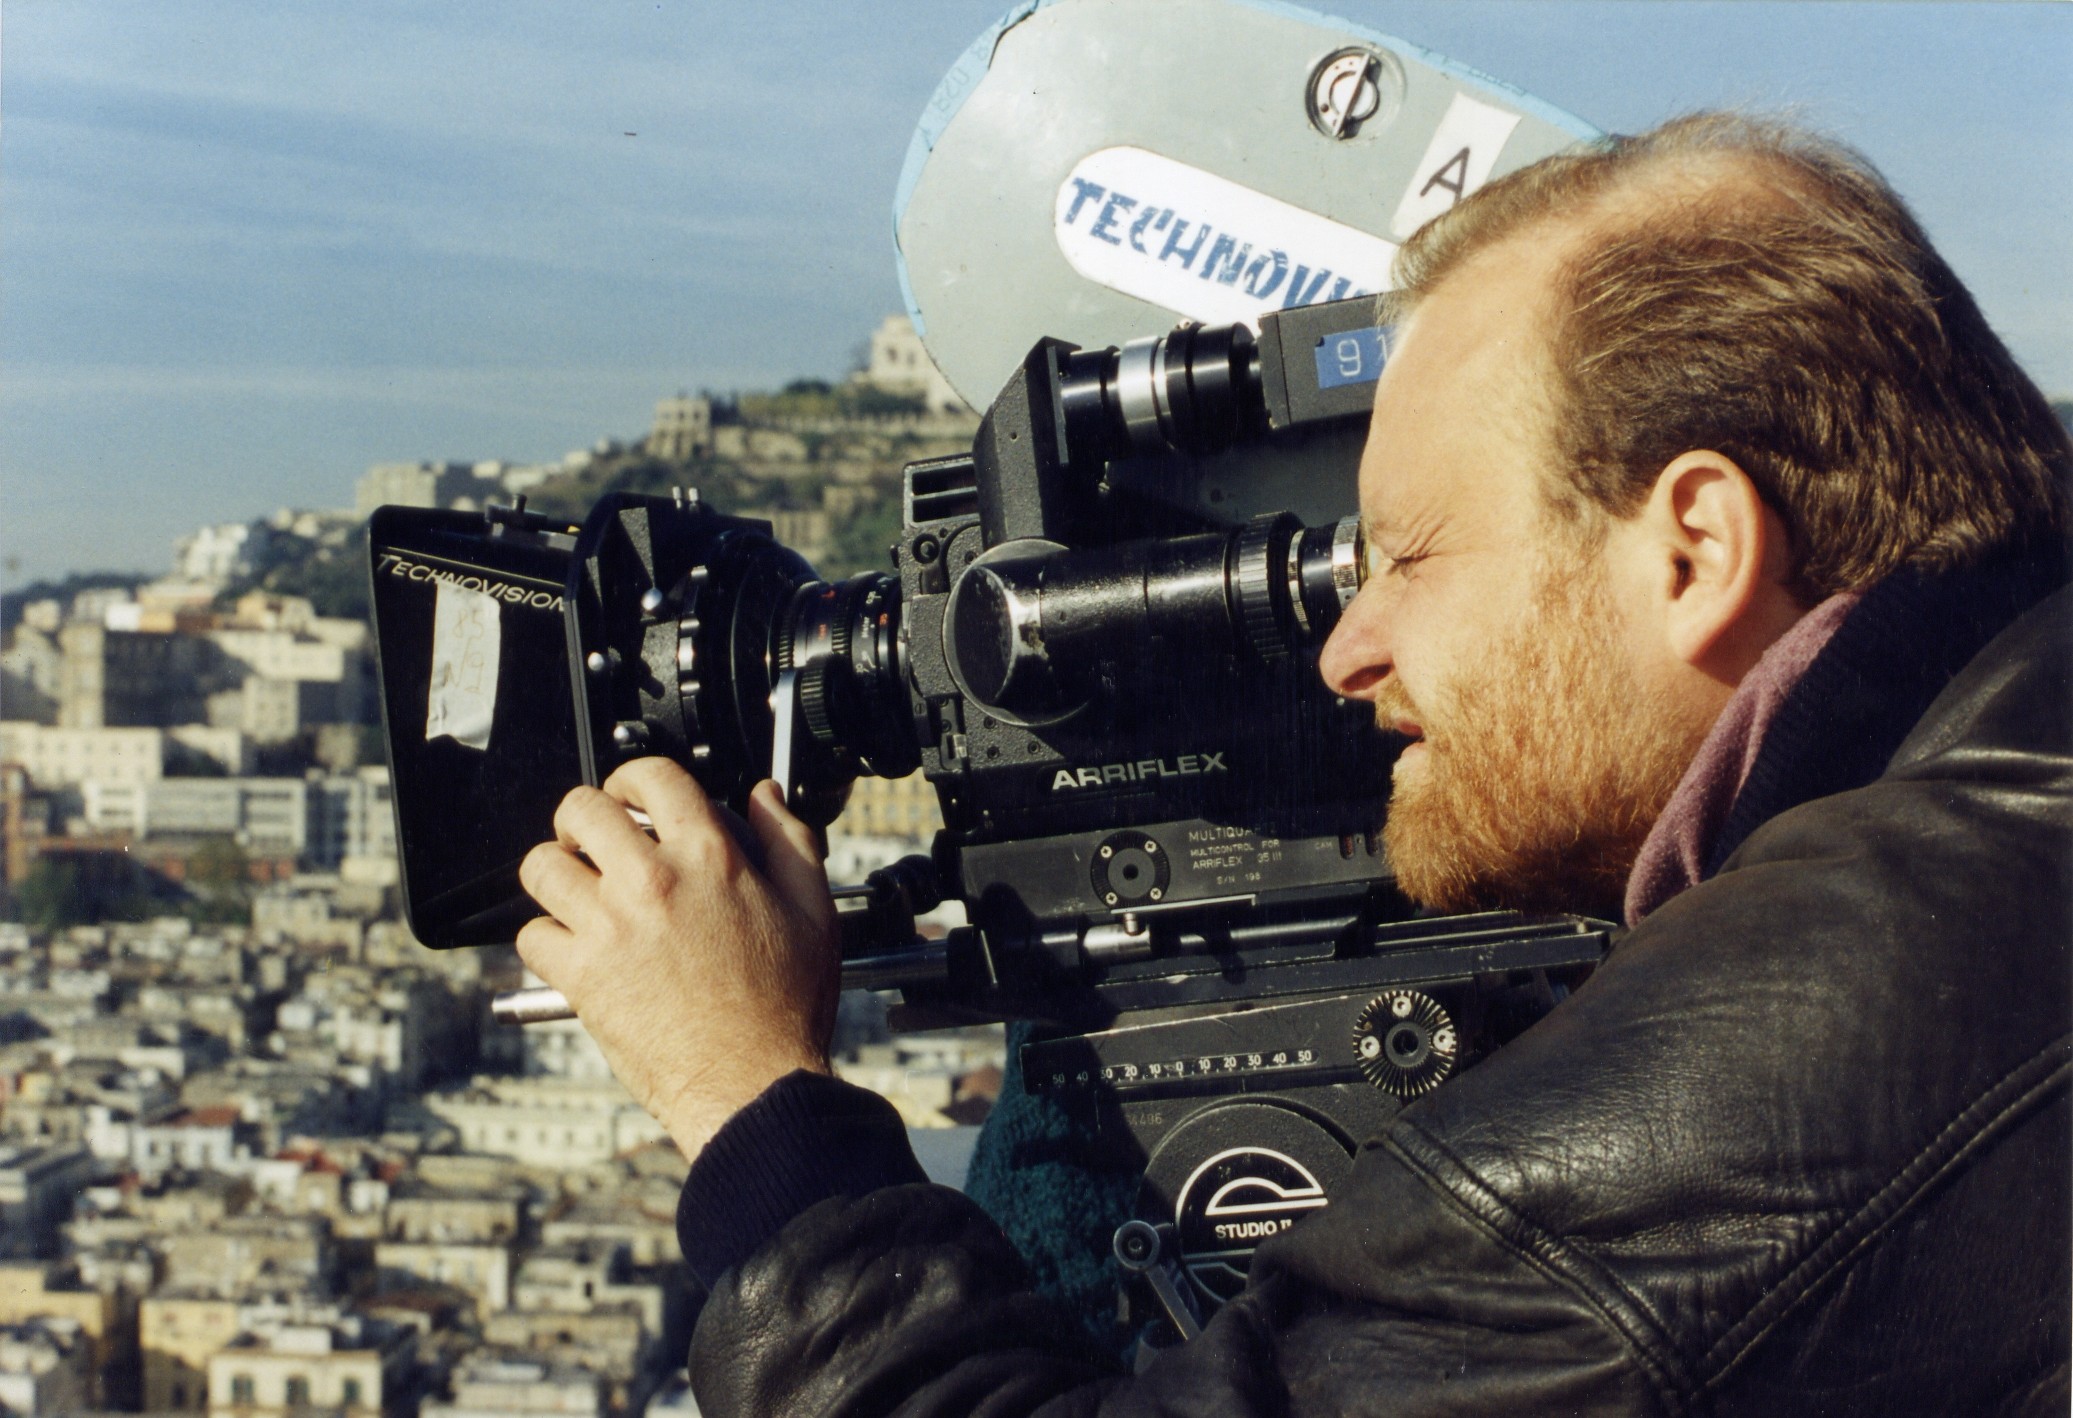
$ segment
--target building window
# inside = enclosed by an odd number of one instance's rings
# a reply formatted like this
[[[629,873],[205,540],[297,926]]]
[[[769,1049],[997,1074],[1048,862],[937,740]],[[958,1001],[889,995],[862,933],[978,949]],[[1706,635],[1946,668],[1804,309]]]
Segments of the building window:
[[[362,1388],[358,1378],[346,1377],[341,1382],[341,1403],[348,1407],[358,1406],[362,1400]]]
[[[308,1406],[309,1401],[309,1381],[303,1376],[291,1376],[286,1380],[284,1400],[286,1406],[292,1408]]]
[[[241,1374],[232,1376],[231,1385],[231,1403],[238,1405],[249,1405],[255,1402],[255,1391],[253,1379],[248,1375]]]

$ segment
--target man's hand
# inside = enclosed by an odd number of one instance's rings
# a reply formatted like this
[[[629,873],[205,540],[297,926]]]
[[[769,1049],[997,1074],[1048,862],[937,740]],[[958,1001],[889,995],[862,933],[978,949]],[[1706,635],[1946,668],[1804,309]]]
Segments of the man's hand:
[[[785,809],[774,782],[760,783],[750,800],[749,829],[765,860],[759,873],[723,815],[682,767],[662,758],[643,758],[620,767],[600,789],[579,786],[566,796],[554,817],[557,840],[537,846],[521,863],[520,882],[550,916],[529,922],[516,939],[520,956],[543,980],[562,991],[632,1097],[663,1124],[687,1158],[693,1158],[725,1121],[772,1082],[797,1068],[825,1072],[839,989],[839,942],[835,912],[814,832]],[[628,815],[629,806],[647,813],[655,831],[653,840]]]

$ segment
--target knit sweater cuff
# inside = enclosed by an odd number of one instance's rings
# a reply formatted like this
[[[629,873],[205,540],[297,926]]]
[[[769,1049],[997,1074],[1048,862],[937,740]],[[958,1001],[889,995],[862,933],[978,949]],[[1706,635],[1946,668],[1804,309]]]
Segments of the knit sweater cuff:
[[[827,1076],[801,1070],[778,1080],[727,1122],[699,1154],[685,1181],[675,1221],[686,1265],[708,1290],[727,1272],[744,1261],[794,1217],[820,1201],[837,1196],[857,1197],[882,1187],[927,1181],[911,1150],[900,1115],[879,1096]]]

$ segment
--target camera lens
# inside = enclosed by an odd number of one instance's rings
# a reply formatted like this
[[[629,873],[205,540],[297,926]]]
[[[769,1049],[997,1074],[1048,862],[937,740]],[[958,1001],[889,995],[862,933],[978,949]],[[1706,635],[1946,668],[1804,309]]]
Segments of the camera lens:
[[[1173,452],[1212,454],[1266,428],[1267,420],[1252,332],[1243,324],[1209,327],[1184,324],[1165,334],[1133,341],[1114,349],[1073,352],[1066,357],[1060,400],[1075,461],[1096,461]]]
[[[903,776],[918,766],[918,753],[906,720],[905,696],[896,659],[900,589],[896,579],[882,573],[866,573],[835,585],[813,580],[798,585],[775,643],[777,669],[800,671],[800,707],[813,740],[832,754],[878,776]]]
[[[1138,662],[1150,642],[1183,645],[1202,663],[1227,654],[1272,664],[1323,641],[1358,587],[1360,530],[1354,517],[1308,529],[1286,513],[1265,515],[1237,530],[1074,550],[1029,538],[996,547],[972,563],[953,585],[946,617],[946,647],[952,671],[966,694],[995,710],[1031,722],[1073,711],[1102,673]]]
[[[604,698],[592,720],[611,724],[612,748],[620,758],[654,752],[683,760],[713,797],[739,805],[756,782],[772,773],[777,724],[772,693],[788,670],[796,675],[800,732],[791,739],[791,786],[801,794],[795,807],[811,818],[830,818],[859,774],[903,776],[918,765],[919,751],[905,722],[905,692],[898,666],[899,585],[890,575],[868,574],[832,585],[818,579],[805,559],[771,539],[763,524],[710,511],[656,508],[649,499],[631,500],[617,511],[628,528],[606,539],[596,563],[600,585],[637,581],[638,550],[683,569],[637,596],[598,596],[596,692]]]

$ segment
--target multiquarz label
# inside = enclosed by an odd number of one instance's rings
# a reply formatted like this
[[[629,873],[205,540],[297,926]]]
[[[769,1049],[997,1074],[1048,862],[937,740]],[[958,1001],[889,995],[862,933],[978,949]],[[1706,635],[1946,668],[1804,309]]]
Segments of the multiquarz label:
[[[1110,288],[1204,323],[1251,323],[1264,313],[1377,292],[1387,288],[1395,244],[1194,167],[1134,146],[1098,150],[1080,160],[1056,191],[1053,231],[1063,256],[1079,274]]]

